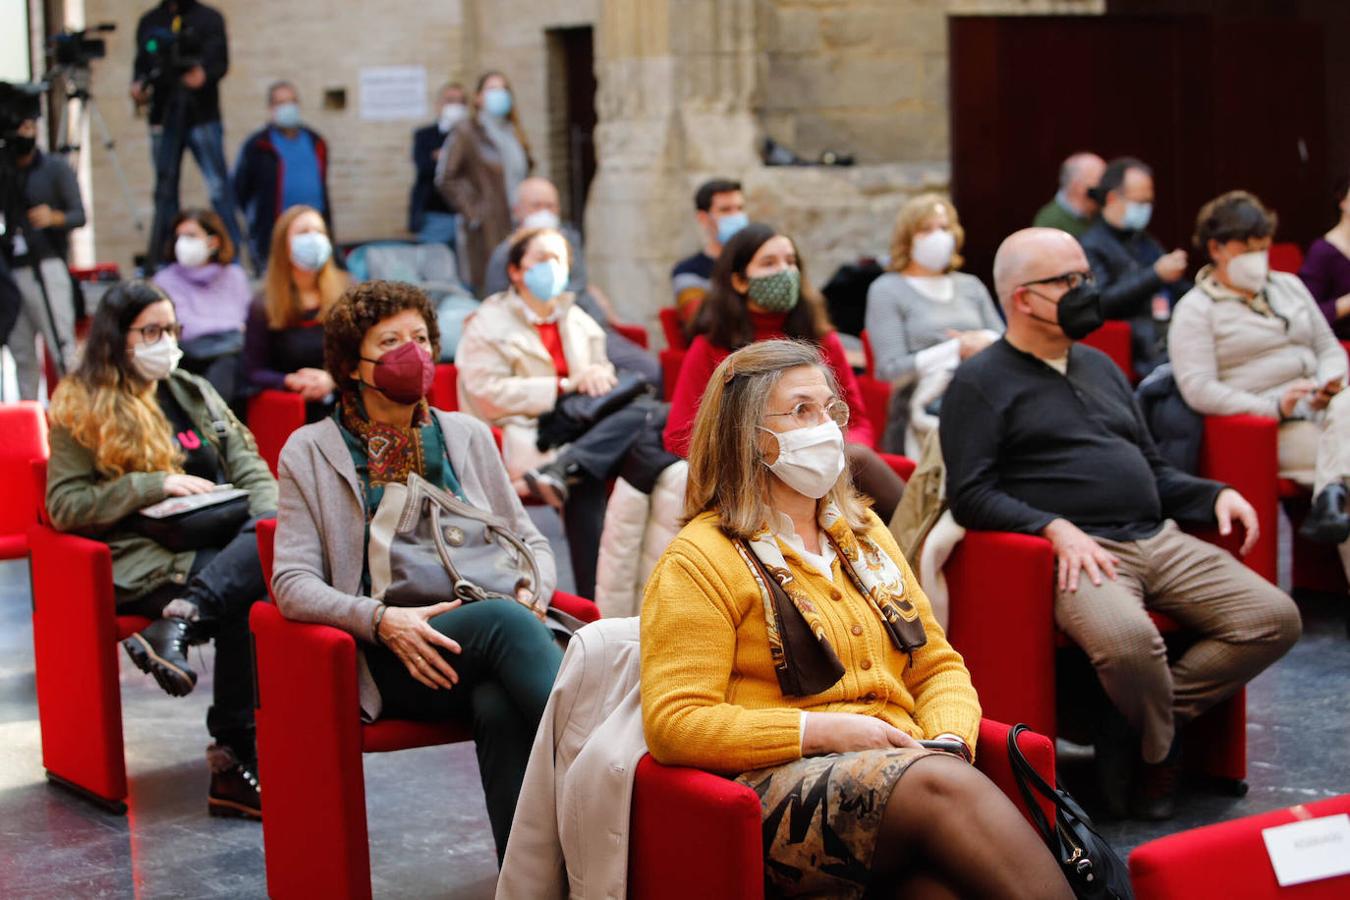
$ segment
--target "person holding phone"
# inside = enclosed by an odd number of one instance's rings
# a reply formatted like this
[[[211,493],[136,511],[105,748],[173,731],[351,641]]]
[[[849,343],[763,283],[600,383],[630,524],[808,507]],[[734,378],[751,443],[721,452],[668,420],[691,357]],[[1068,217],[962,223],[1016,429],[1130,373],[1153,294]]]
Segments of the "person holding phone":
[[[644,731],[650,753],[660,763],[723,772],[756,790],[762,804],[766,879],[776,894],[843,897],[912,896],[1068,897],[1069,889],[1047,849],[1006,795],[969,763],[980,719],[980,705],[961,657],[951,646],[888,529],[855,489],[846,462],[844,432],[850,412],[834,370],[816,344],[765,339],[726,355],[707,379],[688,444],[689,465],[683,529],[666,550],[647,584],[641,615],[641,685]]]
[[[1314,503],[1299,532],[1311,540],[1339,544],[1342,563],[1350,577],[1350,515],[1347,511],[1347,483],[1350,479],[1350,394],[1346,394],[1347,357],[1310,292],[1296,275],[1270,271],[1268,253],[1278,217],[1250,193],[1234,190],[1210,201],[1199,211],[1194,238],[1195,247],[1211,260],[1198,274],[1196,287],[1183,297],[1176,309],[1169,334],[1169,350],[1178,386],[1186,403],[1203,415],[1251,414],[1279,419],[1279,474],[1314,488]]]

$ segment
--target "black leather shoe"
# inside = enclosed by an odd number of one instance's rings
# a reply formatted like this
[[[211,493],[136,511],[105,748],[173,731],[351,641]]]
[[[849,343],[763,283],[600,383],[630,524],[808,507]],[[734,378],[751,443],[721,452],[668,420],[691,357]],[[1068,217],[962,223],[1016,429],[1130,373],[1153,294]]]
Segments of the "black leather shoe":
[[[1314,498],[1311,509],[1299,529],[1300,535],[1309,541],[1334,544],[1340,544],[1350,538],[1350,515],[1347,511],[1347,487],[1342,483],[1331,483]]]
[[[552,461],[525,473],[524,480],[531,491],[551,507],[560,510],[568,499],[571,484],[575,481],[580,469],[574,464],[567,463],[561,456]]]
[[[1181,755],[1178,742],[1174,743],[1165,760],[1155,764],[1145,762],[1140,765],[1130,799],[1131,814],[1134,818],[1149,821],[1163,821],[1173,818],[1175,814],[1176,796],[1181,776]]]
[[[168,617],[158,619],[141,631],[128,637],[122,643],[133,663],[142,671],[153,675],[162,689],[171,696],[185,696],[193,691],[198,677],[188,663],[188,649],[192,642],[193,624],[184,619]]]
[[[256,772],[256,763],[243,761],[230,747],[213,743],[207,749],[207,758],[211,773],[208,801],[209,816],[241,818],[261,821],[262,815],[260,788]]]

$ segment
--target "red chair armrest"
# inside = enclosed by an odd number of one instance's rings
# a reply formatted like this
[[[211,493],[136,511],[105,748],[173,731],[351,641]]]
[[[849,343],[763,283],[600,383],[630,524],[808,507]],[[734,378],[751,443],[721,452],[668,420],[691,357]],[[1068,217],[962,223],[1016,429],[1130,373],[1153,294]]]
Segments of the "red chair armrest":
[[[630,897],[651,900],[697,897],[760,897],[763,890],[763,854],[759,797],[752,790],[733,781],[697,769],[661,766],[649,755],[643,757],[636,769],[630,830],[629,881]]]
[[[552,598],[551,605],[568,614],[587,623],[594,622],[601,618],[601,614],[595,603],[587,599],[560,591],[555,591]]]
[[[659,319],[668,348],[678,350],[687,349],[688,341],[681,323],[678,310],[670,306],[659,310]]]
[[[292,432],[305,424],[306,411],[304,398],[299,394],[287,391],[265,390],[250,399],[247,412],[248,426],[258,445],[259,454],[268,464],[273,474],[277,474],[277,464],[281,450]]]
[[[888,382],[876,379],[868,375],[863,375],[856,378],[866,406],[866,414],[872,427],[875,447],[879,447],[886,430],[893,386]]]
[[[658,356],[662,371],[663,400],[670,402],[673,396],[685,356],[687,350],[669,348],[661,351]]]
[[[1007,749],[1007,738],[1011,726],[986,718],[981,720],[976,756],[976,767],[1000,788],[1030,821],[1030,817],[1014,777]],[[1022,732],[1017,742],[1022,754],[1042,778],[1051,785],[1056,784],[1054,745],[1052,740],[1041,734],[1033,732]],[[1054,803],[1038,796],[1038,803],[1048,822],[1054,820]]]
[[[1054,555],[1050,543],[1042,538],[1011,533],[971,531],[962,540],[945,566],[950,598],[949,641],[963,656],[986,715],[999,721],[1024,722],[1040,734],[1056,734],[1053,601]]]
[[[644,349],[648,348],[650,339],[646,328],[642,325],[629,323],[610,323],[613,330]]]
[[[905,456],[901,455],[885,453],[879,453],[880,458],[903,480],[907,482],[912,476],[917,466],[916,462]]]
[[[1262,532],[1257,544],[1243,562],[1274,584],[1276,580],[1278,521],[1278,422],[1273,418],[1240,415],[1206,418],[1198,472],[1204,477],[1223,482],[1237,489],[1255,508]],[[1241,543],[1241,529],[1235,529],[1235,533],[1224,540],[1215,534],[1206,536],[1235,554]]]
[[[457,369],[453,364],[443,363],[436,365],[432,387],[428,399],[429,404],[433,407],[450,412],[458,411],[457,382]]]

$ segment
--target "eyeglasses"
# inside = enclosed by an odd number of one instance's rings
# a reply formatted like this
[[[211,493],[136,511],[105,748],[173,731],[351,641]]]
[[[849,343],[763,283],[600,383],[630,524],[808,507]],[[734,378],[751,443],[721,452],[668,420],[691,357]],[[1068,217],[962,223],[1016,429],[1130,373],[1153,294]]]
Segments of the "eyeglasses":
[[[155,323],[137,328],[129,328],[128,332],[141,333],[143,343],[148,345],[157,343],[165,334],[172,335],[176,341],[181,335],[182,327],[180,323],[176,322],[168,325],[163,325]]]
[[[1063,284],[1067,290],[1072,290],[1085,285],[1090,286],[1096,283],[1092,271],[1074,271],[1022,283],[1019,287],[1029,287],[1034,285],[1053,284]]]
[[[816,401],[800,401],[787,412],[775,413],[765,413],[766,417],[791,417],[795,424],[801,427],[809,427],[821,424],[828,419],[833,421],[841,428],[847,427],[850,417],[850,410],[846,402],[836,397],[823,405]]]

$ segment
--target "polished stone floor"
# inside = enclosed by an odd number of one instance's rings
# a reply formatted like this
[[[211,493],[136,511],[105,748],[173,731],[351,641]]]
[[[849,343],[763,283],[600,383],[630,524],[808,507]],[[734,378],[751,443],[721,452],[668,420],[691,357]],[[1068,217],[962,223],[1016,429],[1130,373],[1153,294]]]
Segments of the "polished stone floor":
[[[102,812],[43,781],[36,713],[26,563],[0,563],[0,897],[47,898],[86,897],[263,897],[265,892],[261,830],[257,824],[207,818],[204,715],[210,699],[209,648],[201,666],[202,681],[190,697],[174,701],[123,660],[122,669],[123,714],[131,795],[125,818]],[[1300,598],[1306,634],[1291,654],[1252,683],[1248,696],[1249,792],[1243,799],[1186,789],[1179,818],[1166,824],[1102,823],[1102,830],[1122,853],[1148,839],[1194,826],[1350,791],[1350,701],[1350,644],[1345,635],[1345,598]],[[462,745],[365,757],[374,891],[378,897],[490,898],[496,869],[472,747]],[[556,517],[536,508],[539,524],[562,547]],[[1083,769],[1065,758],[1063,768],[1071,779]]]

